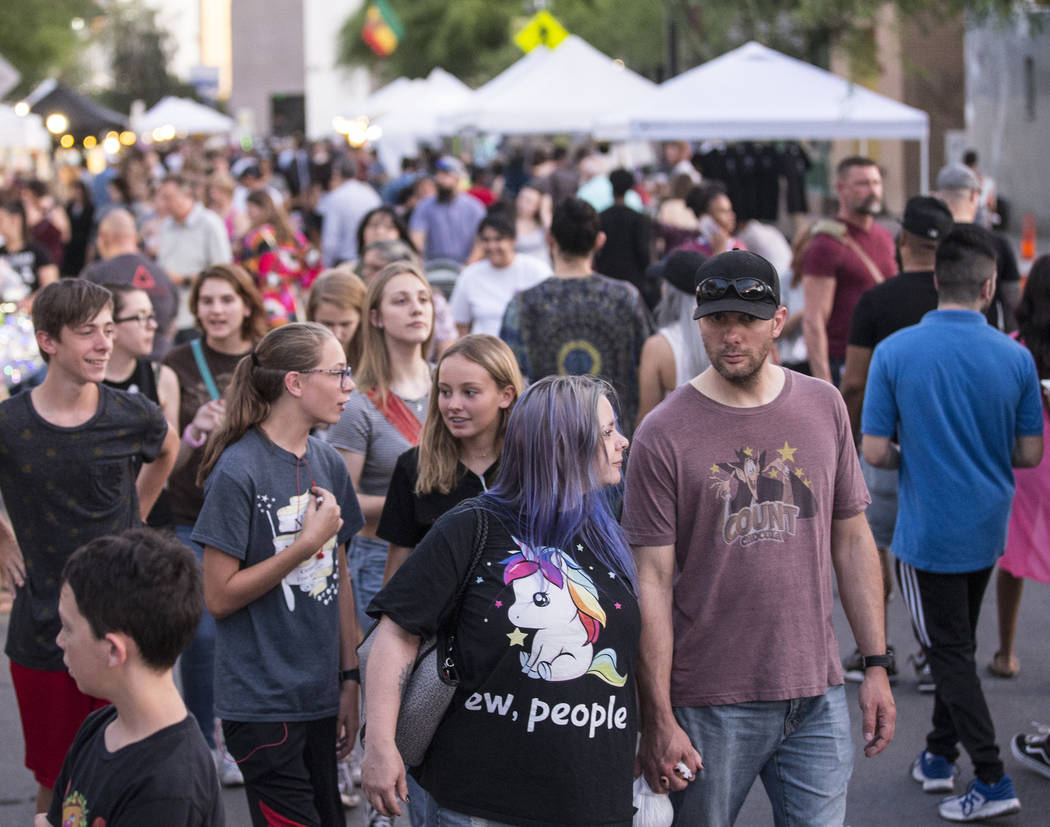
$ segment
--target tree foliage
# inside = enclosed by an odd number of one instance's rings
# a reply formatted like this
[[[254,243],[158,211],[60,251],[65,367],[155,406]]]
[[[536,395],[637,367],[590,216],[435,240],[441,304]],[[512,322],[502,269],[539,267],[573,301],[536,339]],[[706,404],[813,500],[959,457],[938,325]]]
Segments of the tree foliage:
[[[845,47],[860,71],[871,70],[876,55],[872,34],[874,18],[886,0],[619,0],[550,0],[549,10],[570,30],[607,54],[623,59],[630,68],[658,81],[668,77],[668,31],[674,28],[680,72],[753,39],[791,55],[827,66],[833,45]],[[340,32],[340,63],[370,66],[381,80],[388,81],[400,75],[419,78],[438,65],[474,85],[485,81],[522,55],[510,38],[533,14],[529,0],[388,0],[404,24],[405,36],[395,52],[387,58],[378,58],[361,39],[365,8],[349,18]],[[1013,12],[1013,0],[893,0],[902,18],[920,16],[929,20],[952,20],[965,11],[977,17],[1007,16]]]
[[[23,76],[14,94],[24,94],[47,76],[61,76],[70,73],[83,40],[82,36],[71,27],[75,18],[83,19],[90,27],[90,21],[99,13],[95,0],[3,0],[3,21],[0,25],[0,54]]]
[[[142,99],[148,109],[166,95],[195,96],[195,88],[182,82],[170,72],[169,65],[174,46],[171,34],[158,25],[156,11],[139,0],[123,0],[110,5],[104,26],[99,27],[98,38],[110,57],[112,86],[97,95],[105,104],[121,112],[129,111],[132,101]]]

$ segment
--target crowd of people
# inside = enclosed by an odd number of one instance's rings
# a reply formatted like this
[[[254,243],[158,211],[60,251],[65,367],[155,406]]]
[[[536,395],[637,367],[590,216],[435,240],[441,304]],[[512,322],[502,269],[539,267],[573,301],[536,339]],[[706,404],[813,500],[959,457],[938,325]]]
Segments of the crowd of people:
[[[792,215],[805,162],[799,146],[667,147],[659,169],[612,169],[600,152],[538,151],[479,169],[454,156],[412,158],[387,177],[368,154],[297,141],[278,152],[232,153],[183,144],[165,156],[138,152],[92,181],[66,169],[68,201],[43,182],[11,180],[0,201],[0,280],[4,301],[30,315],[44,368],[12,388],[0,406],[0,490],[11,524],[0,521],[0,570],[12,600],[7,649],[41,826],[74,823],[223,824],[220,785],[244,785],[253,824],[337,825],[366,796],[368,824],[458,825],[631,824],[635,761],[651,791],[671,796],[676,824],[732,825],[756,779],[763,780],[777,824],[843,824],[854,751],[844,681],[858,681],[865,756],[879,755],[894,738],[897,653],[887,638],[886,607],[895,578],[912,622],[919,687],[934,694],[931,730],[909,773],[928,792],[954,793],[961,745],[973,763],[973,781],[937,806],[946,821],[977,821],[1021,808],[998,746],[973,649],[981,602],[996,566],[1001,645],[987,668],[1005,680],[1021,671],[1013,645],[1024,579],[1050,583],[1043,431],[1050,419],[1050,256],[1035,261],[1024,289],[1009,242],[980,224],[982,183],[972,167],[951,163],[939,172],[935,194],[910,197],[893,233],[887,229],[879,164],[863,156],[843,158],[833,174],[839,210],[831,217],[777,229],[779,172]],[[421,764],[406,767],[395,742],[402,695],[424,640],[437,637],[458,684]],[[1018,762],[1050,777],[1047,733],[1017,734],[1010,746]],[[831,623],[835,583],[857,647],[843,662]],[[375,623],[366,686],[362,687],[356,645]],[[761,188],[740,172],[749,157],[765,171]]]

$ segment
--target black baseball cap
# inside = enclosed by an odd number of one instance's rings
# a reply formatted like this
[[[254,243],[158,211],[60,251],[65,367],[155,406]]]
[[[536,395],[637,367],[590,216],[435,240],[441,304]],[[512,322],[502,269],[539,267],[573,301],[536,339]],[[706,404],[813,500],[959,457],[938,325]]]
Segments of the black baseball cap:
[[[673,286],[686,294],[693,295],[696,288],[696,275],[698,270],[708,257],[698,251],[690,250],[676,250],[661,260],[649,266],[646,271],[647,278],[651,280],[665,280]]]
[[[954,224],[953,216],[945,203],[939,199],[931,196],[920,195],[912,197],[907,201],[901,223],[902,229],[916,236],[933,241],[939,241],[950,232]]]
[[[765,320],[771,319],[780,305],[780,286],[777,272],[770,262],[753,252],[741,250],[734,250],[722,253],[707,260],[696,273],[696,289],[697,307],[694,313],[694,319],[720,312],[739,312]],[[703,287],[708,280],[723,281],[724,285],[713,282],[711,286],[724,287],[717,296],[705,299]],[[758,283],[753,291],[737,283],[743,280],[751,280]],[[744,293],[754,293],[755,297],[745,297]]]

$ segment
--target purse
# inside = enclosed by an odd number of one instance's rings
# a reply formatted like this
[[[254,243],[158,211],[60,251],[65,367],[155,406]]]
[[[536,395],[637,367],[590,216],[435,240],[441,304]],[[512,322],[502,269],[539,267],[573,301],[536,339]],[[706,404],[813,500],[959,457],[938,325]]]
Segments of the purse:
[[[471,562],[455,594],[453,612],[444,635],[440,629],[436,635],[422,640],[403,691],[395,734],[395,743],[406,766],[412,768],[421,764],[432,739],[452,700],[459,683],[459,678],[454,659],[455,634],[463,597],[473,572],[484,550],[488,531],[488,514],[482,509],[478,509],[473,538],[473,552]],[[378,620],[371,625],[357,650],[362,687],[367,679],[367,663],[374,640],[374,633],[379,624]],[[362,722],[362,744],[366,725]]]

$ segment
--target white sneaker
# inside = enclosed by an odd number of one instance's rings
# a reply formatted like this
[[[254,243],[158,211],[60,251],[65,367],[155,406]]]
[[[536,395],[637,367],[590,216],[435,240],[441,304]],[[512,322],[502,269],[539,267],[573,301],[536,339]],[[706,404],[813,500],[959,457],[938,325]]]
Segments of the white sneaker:
[[[948,821],[963,822],[978,821],[997,816],[1020,812],[1021,805],[1016,795],[1010,776],[1004,775],[993,788],[976,779],[972,780],[966,792],[962,795],[944,798],[939,805],[939,815]]]
[[[347,808],[352,808],[358,806],[362,800],[360,795],[354,792],[354,784],[350,765],[348,759],[337,762],[338,789],[343,806]]]
[[[241,770],[233,758],[225,748],[224,739],[220,721],[216,721],[214,735],[216,746],[213,750],[213,757],[220,782],[224,787],[243,786],[245,782]]]
[[[224,787],[243,786],[245,782],[240,769],[232,757],[223,746],[217,746],[213,751],[213,757],[220,782]]]
[[[359,788],[362,780],[362,767],[363,751],[356,747],[350,754],[347,760],[349,764],[353,783]]]
[[[368,827],[393,827],[393,819],[389,817],[379,814],[369,803],[366,813]]]

